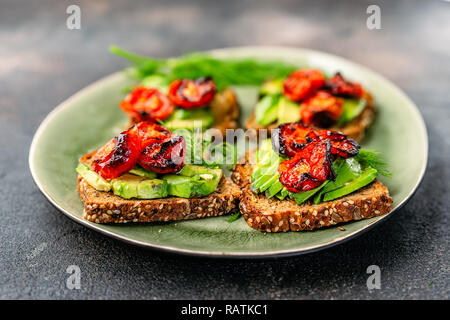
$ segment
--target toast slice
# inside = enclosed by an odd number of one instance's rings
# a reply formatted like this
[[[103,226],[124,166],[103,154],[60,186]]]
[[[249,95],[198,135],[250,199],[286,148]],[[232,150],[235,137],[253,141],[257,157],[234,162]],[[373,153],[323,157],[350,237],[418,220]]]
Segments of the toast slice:
[[[241,200],[239,207],[246,221],[249,226],[263,232],[299,231],[315,229],[335,225],[339,223],[369,218],[385,214],[391,211],[392,199],[386,186],[376,180],[365,187],[346,196],[331,201],[315,204],[309,201],[299,205],[293,200],[288,198],[281,200],[274,197],[269,199],[262,194],[255,194],[250,190],[252,167],[248,162],[248,153],[245,164],[237,164],[232,175],[233,181],[243,189]]]
[[[367,101],[365,107],[357,117],[342,127],[334,126],[329,128],[330,130],[339,131],[351,138],[357,141],[361,141],[363,139],[365,131],[372,123],[375,115],[375,111],[376,111],[373,98],[369,93],[365,92],[364,97]],[[251,115],[248,119],[245,124],[245,129],[254,129],[257,131],[260,129],[268,129],[270,133],[271,130],[277,128],[278,124],[276,123],[272,124],[267,127],[262,126],[255,122],[254,110]]]
[[[227,135],[226,134],[226,129],[237,129],[239,125],[240,106],[238,102],[237,98],[233,90],[229,89],[224,90],[216,93],[213,99],[210,104],[210,109],[215,119],[213,124],[210,128],[215,128],[220,130],[223,136]],[[128,128],[135,123],[131,118],[127,126]]]
[[[198,198],[188,198],[170,197],[159,199],[144,200],[140,199],[125,199],[115,195],[111,192],[98,191],[91,186],[78,174],[77,187],[80,197],[84,204],[84,219],[97,223],[117,223],[171,221],[193,219],[228,214],[238,211],[238,204],[241,193],[241,189],[228,178],[223,177],[218,186],[217,190],[206,197]],[[94,151],[83,156],[79,161],[91,168]]]

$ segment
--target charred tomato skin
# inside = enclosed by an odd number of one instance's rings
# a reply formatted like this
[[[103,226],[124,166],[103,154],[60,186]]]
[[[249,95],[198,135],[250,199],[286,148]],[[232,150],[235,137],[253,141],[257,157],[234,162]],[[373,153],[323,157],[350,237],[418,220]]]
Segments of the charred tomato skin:
[[[292,157],[308,143],[307,138],[306,140],[307,135],[312,129],[303,125],[300,123],[286,123],[278,126],[274,131],[274,139],[271,140],[278,143],[278,145],[274,144],[274,150],[278,150],[280,153],[289,157]]]
[[[348,97],[355,98],[360,98],[363,96],[364,90],[361,84],[354,82],[346,81],[338,71],[333,77],[325,81],[324,90],[328,91],[332,94],[336,96]]]
[[[148,121],[153,122],[164,119],[174,112],[174,107],[168,97],[157,89],[140,86],[138,86],[130,92],[120,104],[121,109],[127,114],[129,115],[134,122]]]
[[[176,105],[185,109],[190,109],[200,107],[205,107],[211,102],[215,95],[216,91],[216,87],[214,81],[209,77],[201,77],[203,78],[191,79],[181,79],[173,81],[169,86],[168,92],[168,96],[172,103]]]
[[[339,118],[342,114],[343,110],[343,99],[334,96],[328,92],[323,90],[320,90],[301,103],[300,108],[300,116],[302,123],[309,126],[313,126],[326,128],[334,124]]]
[[[339,132],[328,130],[312,130],[307,134],[306,139],[308,142],[313,141],[326,140],[326,139],[330,140],[331,144],[331,154],[337,157],[340,157],[346,159],[350,157],[356,156],[359,152],[360,146],[356,141]]]
[[[114,179],[132,169],[140,156],[140,144],[138,136],[133,127],[111,139],[105,146],[104,146],[97,151],[93,158],[94,166],[93,170],[105,179]]]
[[[158,173],[175,173],[181,170],[184,164],[184,138],[181,136],[175,136],[147,145],[142,151],[138,161],[139,165],[150,171]]]
[[[139,140],[141,145],[141,151],[150,144],[164,140],[168,138],[172,135],[170,131],[166,128],[160,125],[155,123],[145,122],[141,122],[137,124],[136,123],[135,127],[139,136]]]
[[[289,190],[293,192],[302,192],[311,190],[317,187],[327,179],[331,180],[335,180],[335,174],[332,166],[331,147],[330,141],[327,140],[321,141],[312,142],[307,145],[291,159],[283,161],[280,165],[278,170],[280,174],[280,182]]]
[[[325,78],[323,74],[320,70],[314,69],[300,69],[290,74],[285,80],[283,84],[283,94],[289,99],[293,101],[298,101],[302,100],[315,91],[319,89],[323,86],[325,82]]]

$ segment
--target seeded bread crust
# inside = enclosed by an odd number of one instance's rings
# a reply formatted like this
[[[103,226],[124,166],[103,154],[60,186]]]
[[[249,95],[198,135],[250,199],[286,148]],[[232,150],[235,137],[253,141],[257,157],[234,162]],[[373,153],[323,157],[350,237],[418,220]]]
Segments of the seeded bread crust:
[[[215,120],[211,127],[220,130],[224,137],[226,133],[226,129],[237,129],[239,124],[238,123],[240,112],[240,107],[238,101],[234,92],[230,89],[226,89],[216,93],[213,99],[210,104],[210,109],[213,115]],[[128,127],[136,123],[131,119],[127,126]]]
[[[339,127],[335,126],[329,128],[330,130],[339,131],[343,133],[349,137],[357,141],[361,141],[363,139],[365,131],[371,124],[374,118],[376,111],[373,98],[370,93],[365,92],[364,97],[367,102],[365,107],[362,111],[359,116],[354,119],[343,127]],[[259,125],[255,120],[254,110],[251,115],[245,124],[245,129],[254,129],[258,131],[260,129],[268,129],[270,133],[271,130],[277,128],[278,124],[274,123],[266,127]]]
[[[309,201],[299,205],[293,199],[288,199],[280,200],[274,197],[270,199],[261,194],[254,194],[250,189],[251,181],[252,166],[246,160],[246,163],[237,165],[232,175],[233,181],[243,189],[241,200],[239,207],[246,221],[249,226],[263,232],[299,231],[316,229],[354,220],[366,219],[385,214],[391,211],[392,198],[390,197],[387,187],[377,180],[365,187],[344,197],[331,201],[315,204]],[[246,158],[248,161],[248,153]]]
[[[223,215],[238,211],[238,205],[241,194],[241,189],[228,178],[224,177],[221,180],[216,191],[205,197],[188,199],[175,197],[171,197],[159,199],[144,200],[138,199],[125,199],[115,195],[111,192],[98,191],[91,186],[78,174],[77,189],[80,197],[84,204],[84,219],[97,223],[116,223],[169,221],[184,220]],[[90,167],[93,153],[90,153],[83,156],[79,161]]]

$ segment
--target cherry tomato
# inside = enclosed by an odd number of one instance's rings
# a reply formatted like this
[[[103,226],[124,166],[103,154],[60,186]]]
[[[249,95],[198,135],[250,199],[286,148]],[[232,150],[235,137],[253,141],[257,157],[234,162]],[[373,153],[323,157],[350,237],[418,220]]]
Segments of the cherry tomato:
[[[184,158],[184,138],[181,136],[175,136],[150,144],[144,148],[138,160],[139,164],[146,169],[158,173],[172,173],[177,172],[182,169]]]
[[[339,72],[325,82],[324,89],[328,91],[332,94],[338,96],[358,98],[362,97],[364,91],[362,86],[358,83],[354,82],[346,81]]]
[[[307,135],[306,140],[311,141],[330,140],[331,144],[331,152],[334,156],[343,158],[345,159],[350,157],[355,156],[359,153],[360,146],[357,142],[343,134],[342,133],[329,130],[311,130]]]
[[[183,108],[188,109],[199,107],[203,107],[209,104],[214,97],[216,90],[214,81],[210,78],[206,77],[207,78],[189,79],[182,79],[173,81],[169,86],[168,95],[172,103]]]
[[[321,71],[314,69],[302,69],[294,72],[284,81],[283,86],[283,94],[288,98],[293,101],[298,101],[303,99],[314,92],[322,87],[325,81],[324,75]]]
[[[273,141],[279,143],[279,152],[289,157],[293,157],[309,143],[312,142],[325,140],[329,140],[331,144],[331,154],[337,157],[347,158],[350,157],[355,156],[359,153],[360,145],[354,140],[339,132],[323,129],[325,130],[318,130],[305,126],[300,123],[286,123],[278,126],[276,130],[278,137],[275,135]],[[276,144],[274,142],[274,149],[277,150]]]
[[[140,155],[140,142],[134,126],[129,129],[121,133],[109,141],[106,145],[99,149],[93,157],[94,165],[94,170],[105,179],[113,179],[129,171],[135,166]]]
[[[166,95],[165,95],[155,88],[137,87],[131,92],[130,92],[120,104],[121,109],[130,116],[134,122],[147,121],[153,122],[164,119],[174,111],[174,107]]]
[[[139,136],[141,147],[141,151],[147,146],[152,143],[159,142],[168,138],[172,135],[170,131],[166,128],[160,125],[155,123],[145,122],[141,122],[137,124],[136,123],[135,127]]]
[[[278,142],[279,146],[274,145],[274,149],[287,156],[292,157],[308,143],[306,139],[307,135],[312,129],[303,125],[299,123],[285,123],[280,125],[275,131],[276,133],[273,140],[271,141]],[[275,136],[278,135],[278,137]]]
[[[280,182],[289,190],[293,192],[302,192],[314,189],[323,183],[326,179],[334,180],[335,176],[332,165],[331,151],[331,146],[330,141],[324,140],[326,141],[318,141],[309,143],[291,159],[283,161],[279,166],[278,171],[280,174]]]
[[[343,111],[343,99],[335,97],[329,93],[325,91],[321,90],[311,96],[303,102],[300,106],[300,114],[301,120],[304,124],[309,125],[320,127],[328,127],[335,123],[339,118]]]

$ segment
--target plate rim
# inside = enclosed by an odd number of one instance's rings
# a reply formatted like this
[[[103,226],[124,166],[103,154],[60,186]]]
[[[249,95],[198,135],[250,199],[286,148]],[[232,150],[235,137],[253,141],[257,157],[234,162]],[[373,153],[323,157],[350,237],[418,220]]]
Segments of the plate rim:
[[[310,49],[285,46],[240,46],[238,47],[228,47],[204,51],[202,53],[217,54],[226,51],[249,51],[257,49],[267,51],[299,53],[304,53],[323,56],[328,58],[339,59],[348,63],[349,62],[359,69],[372,74],[376,79],[388,83],[393,90],[407,102],[408,106],[419,121],[421,134],[424,138],[423,152],[423,162],[418,179],[408,195],[398,204],[396,208],[369,224],[353,232],[334,239],[333,241],[326,244],[316,245],[300,249],[273,250],[264,252],[229,252],[207,251],[188,249],[182,249],[177,247],[154,244],[132,239],[104,229],[71,213],[60,205],[46,192],[37,175],[35,166],[33,159],[37,143],[48,123],[60,112],[70,106],[71,102],[95,89],[103,83],[111,80],[116,77],[123,76],[123,70],[112,73],[97,80],[78,91],[55,107],[54,109],[47,114],[40,124],[33,137],[29,150],[28,163],[32,178],[38,188],[44,195],[51,204],[69,218],[78,223],[102,234],[126,243],[149,249],[153,249],[174,254],[180,254],[189,256],[219,258],[256,259],[261,259],[294,256],[320,251],[346,242],[359,236],[385,221],[394,213],[400,209],[410,200],[417,190],[423,180],[428,163],[429,144],[427,128],[424,119],[417,106],[408,95],[390,80],[378,73],[360,64],[343,57],[329,53]]]

